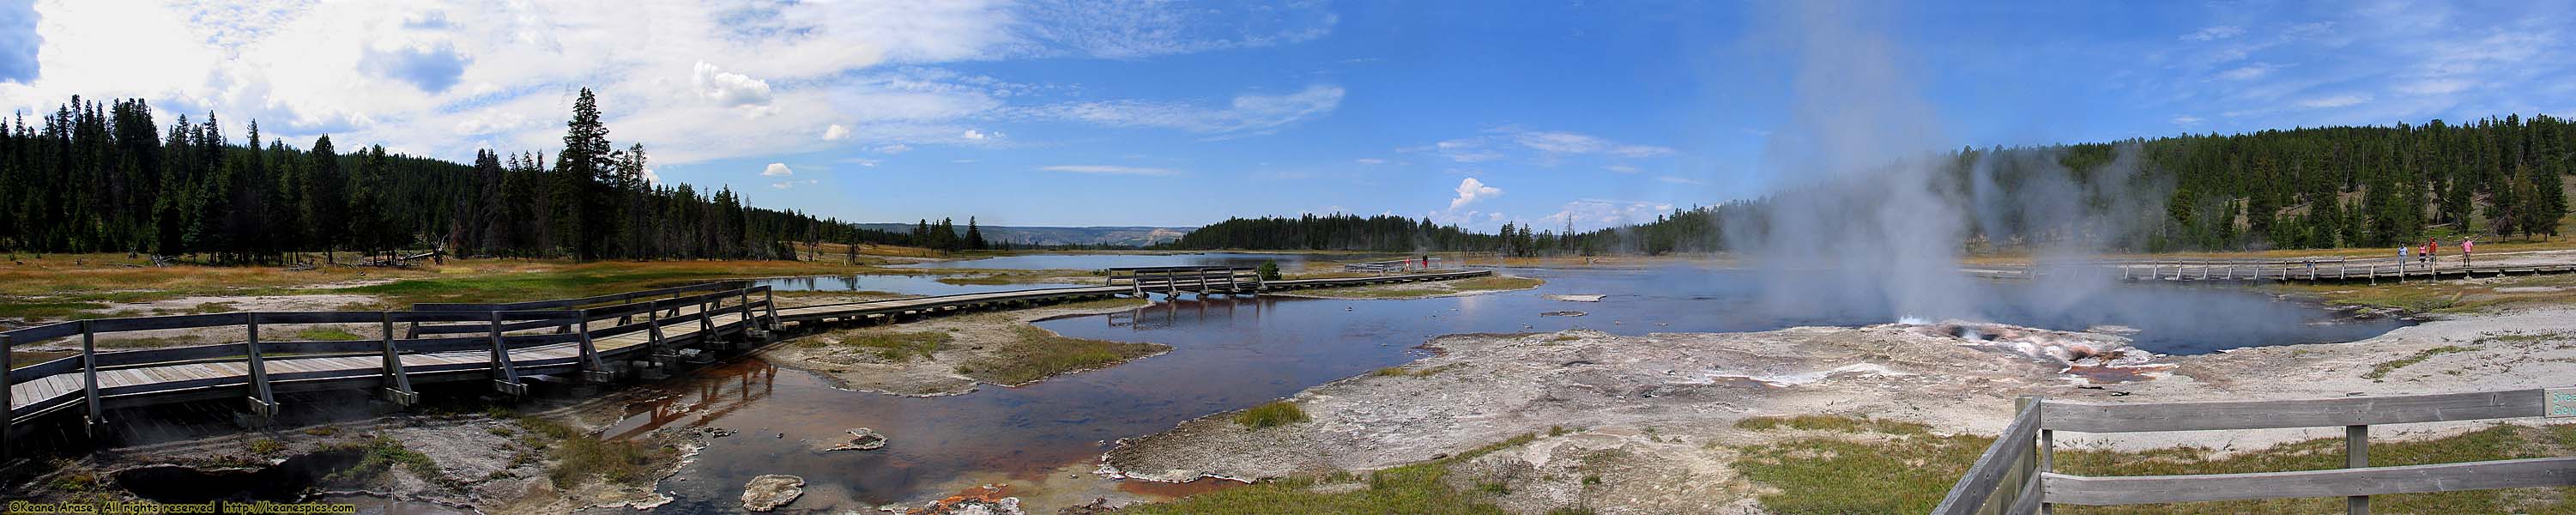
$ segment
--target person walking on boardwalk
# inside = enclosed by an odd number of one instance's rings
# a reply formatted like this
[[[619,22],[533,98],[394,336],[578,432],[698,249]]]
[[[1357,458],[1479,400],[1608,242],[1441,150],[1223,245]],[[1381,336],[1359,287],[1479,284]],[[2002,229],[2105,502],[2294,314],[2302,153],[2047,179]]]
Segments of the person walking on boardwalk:
[[[2460,244],[2461,251],[2463,259],[2463,266],[2468,266],[2471,262],[2473,258],[2474,246],[2474,241],[2465,237]]]

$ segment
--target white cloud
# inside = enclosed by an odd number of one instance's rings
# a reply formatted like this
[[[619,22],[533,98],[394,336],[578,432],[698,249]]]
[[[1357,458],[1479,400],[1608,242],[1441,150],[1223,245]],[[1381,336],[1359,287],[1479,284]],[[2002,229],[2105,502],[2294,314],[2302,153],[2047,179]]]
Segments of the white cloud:
[[[875,147],[869,150],[874,152],[888,154],[898,154],[912,150],[912,146],[901,144],[893,144]]]
[[[1025,110],[1023,114],[1027,118],[1073,120],[1113,126],[1165,128],[1212,134],[1267,131],[1330,113],[1337,108],[1345,93],[1343,87],[1331,85],[1314,85],[1297,92],[1280,95],[1245,94],[1236,96],[1226,107],[1216,108],[1171,102],[1133,101],[1103,101],[1057,104]]]
[[[845,139],[849,137],[850,133],[849,129],[839,124],[831,124],[823,131],[821,138],[827,141],[837,141]]]
[[[876,159],[854,158],[845,158],[838,161],[839,163],[852,164],[864,167],[875,167],[882,163]]]
[[[2333,108],[2346,107],[2365,103],[2370,101],[2370,97],[2356,94],[2344,94],[2332,96],[2308,99],[2299,101],[2298,105],[2308,108]]]
[[[1479,200],[1489,199],[1500,196],[1505,192],[1501,189],[1487,185],[1475,178],[1470,177],[1462,180],[1460,184],[1454,190],[1457,195],[1449,204],[1449,210],[1454,211]]]
[[[1633,174],[1638,173],[1640,169],[1631,165],[1621,164],[1614,164],[1603,167],[1605,170],[1625,174]]]
[[[810,185],[819,184],[819,179],[807,179],[803,180],[792,180],[772,183],[771,187],[782,190],[791,189],[800,185]]]
[[[1178,171],[1159,168],[1121,166],[1115,165],[1055,165],[1040,167],[1039,170],[1059,172],[1093,174],[1122,175],[1166,176],[1180,175]]]
[[[2231,69],[2218,73],[2217,77],[2221,79],[2239,81],[2251,80],[2260,78],[2279,68],[2279,66],[2261,62],[2256,62],[2240,67]]]
[[[793,174],[793,170],[783,163],[771,163],[766,166],[760,175],[765,176],[788,176]]]
[[[2180,116],[2176,116],[2170,119],[2171,123],[2188,127],[2200,123],[2203,119],[2193,116],[2184,115]]]
[[[1708,183],[1697,179],[1678,176],[1665,175],[1655,178],[1659,181],[1673,184],[1690,185],[1704,185]]]
[[[643,170],[642,178],[648,183],[655,184],[661,184],[661,179],[656,170],[652,168],[647,168]]]
[[[1006,99],[1043,88],[940,70],[940,64],[1071,56],[1129,57],[1285,44],[1322,37],[1339,21],[1321,4],[1236,8],[1142,2],[1113,4],[990,1],[696,2],[425,0],[414,2],[107,2],[38,0],[35,42],[42,74],[22,82],[0,82],[0,108],[47,113],[67,98],[142,98],[154,104],[166,125],[178,115],[217,112],[234,125],[257,119],[268,136],[301,143],[326,132],[348,144],[382,143],[398,151],[462,161],[480,147],[512,152],[553,148],[578,88],[594,89],[615,142],[649,145],[657,164],[686,164],[724,158],[813,152],[850,139],[882,144],[971,144],[972,121],[1005,118]],[[840,125],[842,138],[815,138],[818,126]],[[1253,98],[1240,107],[1248,113],[1280,108]]]
[[[1387,161],[1383,159],[1373,158],[1360,158],[1355,160],[1356,164],[1367,165],[1379,165],[1387,163]]]
[[[960,135],[961,138],[970,141],[979,141],[986,140],[990,138],[999,137],[1000,133],[989,133],[972,129],[964,130]]]
[[[2468,81],[2459,79],[2432,79],[2413,82],[2398,86],[2396,90],[2400,92],[2412,95],[2446,95],[2466,90],[2473,85]]]
[[[1598,199],[1580,199],[1565,204],[1559,212],[1540,218],[1547,226],[1563,227],[1570,218],[1578,231],[1596,229],[1649,221],[1656,215],[1672,211],[1674,206],[1667,203]]]
[[[1487,130],[1476,136],[1440,141],[1427,147],[1413,150],[1432,152],[1457,162],[1468,163],[1500,160],[1519,155],[1533,162],[1551,165],[1571,156],[1593,155],[1632,158],[1646,158],[1666,156],[1676,153],[1669,147],[1622,143],[1591,135],[1559,131],[1535,131],[1513,126],[1503,126]]]
[[[2245,30],[2240,27],[2232,26],[2213,26],[2188,34],[2183,35],[2178,38],[2185,41],[2209,41],[2233,38],[2243,34]]]
[[[702,61],[697,61],[691,76],[691,83],[699,95],[720,105],[728,107],[768,105],[774,97],[771,87],[767,82],[740,74],[723,71],[715,65]]]

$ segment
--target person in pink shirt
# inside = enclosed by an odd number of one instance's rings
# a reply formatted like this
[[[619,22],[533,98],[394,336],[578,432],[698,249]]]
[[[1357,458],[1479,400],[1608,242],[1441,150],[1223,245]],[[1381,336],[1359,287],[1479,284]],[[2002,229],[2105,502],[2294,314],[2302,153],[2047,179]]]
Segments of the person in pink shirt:
[[[2473,240],[2464,238],[2460,245],[2462,253],[2464,266],[2469,264],[2473,256],[2474,248],[2474,244]]]

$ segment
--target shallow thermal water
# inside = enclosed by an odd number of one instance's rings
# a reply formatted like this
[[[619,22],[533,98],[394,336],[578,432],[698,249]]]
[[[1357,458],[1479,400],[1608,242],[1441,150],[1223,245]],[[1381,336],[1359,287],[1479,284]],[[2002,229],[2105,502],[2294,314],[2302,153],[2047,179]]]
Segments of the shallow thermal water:
[[[1183,266],[1226,266],[1255,267],[1266,261],[1275,261],[1284,267],[1301,264],[1318,257],[1312,254],[1210,252],[1182,254],[1040,254],[1005,256],[982,259],[927,262],[894,266],[900,268],[1051,269],[1076,270],[1097,270],[1116,267]],[[1346,259],[1352,256],[1335,256],[1336,259]]]
[[[1198,416],[1250,406],[1322,383],[1412,361],[1423,354],[1413,347],[1438,334],[1593,329],[1618,333],[1752,331],[1803,325],[1863,325],[1887,322],[1899,316],[1869,299],[1825,299],[1840,309],[1783,314],[1746,272],[1668,269],[1649,271],[1515,271],[1550,281],[1537,290],[1418,300],[1329,300],[1280,297],[1185,299],[1114,314],[1056,319],[1038,325],[1070,336],[1168,344],[1174,352],[1107,369],[1060,377],[1022,388],[987,387],[960,397],[910,398],[837,390],[824,378],[755,360],[739,361],[631,392],[642,399],[608,435],[632,435],[658,427],[720,427],[740,433],[714,440],[692,465],[660,486],[680,498],[661,513],[735,512],[743,483],[760,474],[795,474],[810,483],[797,508],[865,509],[882,503],[935,497],[981,483],[1031,484],[1037,476],[1070,466],[1084,471],[1117,438],[1152,434]],[[2404,321],[2343,319],[2335,312],[2240,290],[2146,285],[2127,287],[2116,297],[2072,303],[2012,282],[1976,286],[1986,313],[2004,323],[2073,330],[2108,324],[2135,328],[2138,348],[2169,354],[2201,353],[2234,347],[2357,340],[2404,325]],[[857,427],[872,428],[888,436],[890,445],[878,451],[815,452],[811,444]],[[1550,294],[1607,294],[1600,302],[1564,302],[1541,297]],[[1585,311],[1586,317],[1540,316],[1561,309]]]

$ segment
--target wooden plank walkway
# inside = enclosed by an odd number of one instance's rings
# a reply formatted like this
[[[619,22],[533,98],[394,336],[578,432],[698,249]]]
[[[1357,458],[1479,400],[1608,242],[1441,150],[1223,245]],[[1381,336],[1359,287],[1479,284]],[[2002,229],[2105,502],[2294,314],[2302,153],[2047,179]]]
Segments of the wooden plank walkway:
[[[273,414],[274,392],[334,389],[380,389],[398,403],[412,402],[411,383],[489,379],[504,393],[524,393],[523,375],[570,375],[583,380],[609,380],[635,371],[637,365],[714,352],[729,337],[764,340],[785,324],[880,319],[891,321],[944,312],[1140,294],[1141,284],[1168,295],[1236,293],[1456,279],[1490,275],[1488,270],[1305,280],[1175,284],[1163,283],[1048,288],[788,307],[776,306],[768,287],[717,283],[573,299],[497,304],[421,304],[406,312],[263,312],[83,320],[0,332],[0,349],[69,338],[82,342],[83,354],[15,368],[0,356],[7,383],[0,435],[36,417],[63,411],[84,412],[94,428],[103,410],[129,406],[228,398],[247,399],[255,415]],[[91,343],[97,334],[245,326],[250,337],[241,342],[187,347],[98,352]],[[377,324],[382,334],[373,340],[300,342],[260,340],[260,328],[317,324]]]

